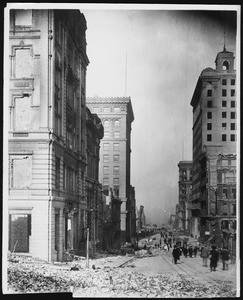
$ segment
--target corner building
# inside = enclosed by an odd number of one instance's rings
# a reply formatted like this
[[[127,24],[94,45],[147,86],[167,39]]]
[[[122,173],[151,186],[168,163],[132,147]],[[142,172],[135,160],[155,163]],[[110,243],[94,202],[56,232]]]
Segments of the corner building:
[[[101,141],[99,175],[99,180],[102,184],[105,195],[109,195],[109,189],[112,188],[116,197],[117,196],[122,200],[120,219],[120,234],[113,238],[115,248],[119,248],[121,243],[128,241],[130,241],[131,236],[130,227],[131,222],[130,203],[130,165],[131,143],[131,125],[134,119],[133,111],[130,97],[87,97],[86,102],[92,113],[96,113],[101,119],[104,129],[104,137]]]
[[[236,234],[236,143],[237,138],[236,129],[237,112],[236,111],[237,104],[236,89],[236,72],[234,69],[234,53],[227,51],[224,47],[223,51],[218,53],[215,62],[217,68],[207,68],[203,70],[198,80],[191,102],[193,109],[193,182],[192,219],[194,226],[194,232],[200,236],[202,242],[207,240],[220,245],[225,244],[230,250],[234,251]]]
[[[86,222],[86,203],[85,182],[86,160],[85,128],[86,118],[85,95],[86,68],[89,62],[86,53],[86,20],[79,10],[21,10],[11,9],[10,14],[9,51],[10,86],[9,91],[9,193],[8,197],[9,219],[9,250],[17,252],[24,252],[48,261],[65,260],[65,252],[74,252],[79,249],[80,241],[84,238]]]

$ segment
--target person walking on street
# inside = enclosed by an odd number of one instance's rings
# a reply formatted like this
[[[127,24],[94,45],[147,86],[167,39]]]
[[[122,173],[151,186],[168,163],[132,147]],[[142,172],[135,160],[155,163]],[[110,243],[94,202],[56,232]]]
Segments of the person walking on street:
[[[223,270],[228,270],[229,268],[229,252],[227,248],[225,247],[224,246],[221,252],[223,266]]]
[[[190,257],[192,257],[193,251],[193,249],[191,245],[190,245],[188,250],[189,256]]]
[[[193,250],[194,255],[196,258],[197,254],[197,249],[198,251],[197,246],[195,246]]]
[[[183,253],[186,258],[187,258],[188,250],[186,245],[184,245],[182,251],[183,249]]]
[[[173,251],[172,250],[173,260],[175,264],[177,264],[177,260],[181,259],[180,258],[180,249],[176,246],[178,245],[175,245]]]
[[[201,249],[201,253],[200,257],[201,256],[203,260],[203,266],[206,267],[207,267],[207,261],[209,254],[209,249],[207,245]]]
[[[210,256],[209,254],[210,260],[210,270],[212,271],[216,271],[218,261],[219,257],[219,253],[216,249],[216,246],[212,246],[212,250],[210,252]]]

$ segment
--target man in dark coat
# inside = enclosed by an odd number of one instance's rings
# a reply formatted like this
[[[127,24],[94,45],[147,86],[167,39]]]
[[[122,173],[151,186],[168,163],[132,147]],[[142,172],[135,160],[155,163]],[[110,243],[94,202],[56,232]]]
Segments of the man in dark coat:
[[[216,249],[216,246],[212,246],[212,251],[211,249],[209,257],[210,259],[210,270],[212,271],[216,271],[218,261],[219,257],[219,253]]]
[[[190,257],[192,257],[193,251],[193,249],[191,245],[190,245],[188,250],[189,256]]]
[[[221,252],[222,261],[223,265],[223,270],[228,270],[229,258],[229,252],[227,248],[225,247],[224,246]]]
[[[176,246],[178,245],[175,245],[173,250],[172,253],[174,259],[174,263],[177,264],[177,260],[181,259],[180,258],[180,249]]]

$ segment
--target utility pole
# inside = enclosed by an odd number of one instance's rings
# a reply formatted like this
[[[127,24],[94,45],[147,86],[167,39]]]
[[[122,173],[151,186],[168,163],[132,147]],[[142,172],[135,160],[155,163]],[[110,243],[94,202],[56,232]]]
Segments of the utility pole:
[[[86,253],[86,267],[89,268],[89,228],[87,228],[87,238]]]

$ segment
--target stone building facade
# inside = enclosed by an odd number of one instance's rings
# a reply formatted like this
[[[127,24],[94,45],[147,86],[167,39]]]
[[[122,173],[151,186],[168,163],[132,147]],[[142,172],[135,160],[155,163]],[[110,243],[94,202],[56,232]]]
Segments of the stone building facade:
[[[118,248],[121,243],[128,241],[130,241],[131,236],[130,227],[130,212],[129,210],[131,198],[130,191],[130,172],[131,140],[131,125],[134,119],[133,111],[130,97],[91,97],[86,98],[87,104],[92,113],[96,113],[100,118],[104,127],[104,137],[101,142],[99,173],[99,180],[102,184],[104,192],[107,196],[111,187],[114,192],[114,195],[119,197],[122,200],[120,218],[120,234],[117,234],[115,243]]]
[[[89,230],[90,248],[92,253],[96,252],[99,242],[102,238],[99,228],[102,224],[101,225],[102,211],[102,186],[99,182],[99,161],[100,141],[103,137],[104,132],[102,124],[100,118],[95,114],[91,114],[90,110],[86,106],[86,153],[87,157],[86,180],[87,209],[87,223],[86,225]],[[86,242],[87,241],[83,240],[82,248],[85,252]]]
[[[79,247],[86,222],[86,190],[85,186],[86,154],[85,136],[86,112],[85,96],[86,86],[86,69],[89,62],[86,52],[86,20],[79,10],[23,10],[11,9],[10,14],[9,51],[9,128],[8,132],[9,170],[8,205],[9,213],[9,250],[17,252],[25,252],[48,261],[63,260],[67,251],[76,251]]]
[[[181,219],[179,223],[185,234],[191,234],[191,210],[192,186],[192,161],[181,161],[178,163],[179,173],[179,183],[178,181],[179,188],[179,201],[180,207],[178,207],[179,213],[178,218],[181,217]]]
[[[198,80],[191,102],[193,109],[193,183],[192,216],[195,226],[194,231],[198,233],[202,241],[209,240],[218,244],[226,243],[227,239],[227,246],[233,248],[235,241],[236,217],[236,155],[237,125],[237,117],[236,72],[234,68],[234,53],[227,51],[224,47],[223,51],[218,53],[215,62],[217,68],[207,68],[203,70]]]

